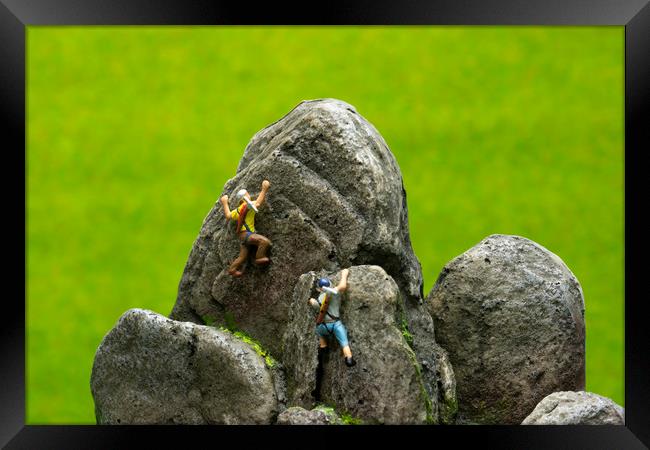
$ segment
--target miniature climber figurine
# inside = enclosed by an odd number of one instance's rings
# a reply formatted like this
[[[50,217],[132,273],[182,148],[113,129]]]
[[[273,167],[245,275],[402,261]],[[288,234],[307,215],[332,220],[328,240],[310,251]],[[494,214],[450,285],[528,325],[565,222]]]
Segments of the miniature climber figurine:
[[[235,197],[238,205],[236,209],[231,211],[228,204],[228,195],[222,196],[220,200],[223,206],[224,213],[227,219],[236,221],[236,231],[241,243],[239,256],[229,265],[228,273],[233,276],[238,277],[243,274],[242,267],[248,256],[250,247],[257,246],[257,249],[254,260],[255,264],[261,266],[269,264],[270,260],[267,255],[267,250],[272,244],[270,240],[261,234],[256,233],[254,223],[256,213],[259,207],[264,204],[267,192],[270,187],[270,183],[267,179],[262,182],[262,189],[258,197],[253,201],[248,192],[244,189],[239,190]]]
[[[312,307],[320,309],[316,322],[316,333],[319,337],[319,362],[322,367],[323,353],[327,350],[328,342],[328,337],[335,336],[339,343],[343,352],[345,363],[348,367],[353,367],[356,363],[352,356],[348,340],[346,329],[340,319],[340,312],[341,294],[347,290],[347,280],[349,273],[349,269],[343,269],[341,276],[341,280],[337,286],[332,289],[331,282],[328,278],[320,278],[317,284],[317,288],[320,293],[318,300],[310,298],[309,302]]]

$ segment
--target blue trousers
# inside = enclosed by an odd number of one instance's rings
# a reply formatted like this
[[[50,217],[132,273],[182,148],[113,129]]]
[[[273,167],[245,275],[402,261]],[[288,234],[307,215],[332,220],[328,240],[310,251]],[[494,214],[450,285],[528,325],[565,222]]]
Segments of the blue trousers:
[[[316,334],[322,337],[328,337],[334,335],[342,348],[349,345],[346,328],[340,320],[329,323],[324,322],[316,326]]]

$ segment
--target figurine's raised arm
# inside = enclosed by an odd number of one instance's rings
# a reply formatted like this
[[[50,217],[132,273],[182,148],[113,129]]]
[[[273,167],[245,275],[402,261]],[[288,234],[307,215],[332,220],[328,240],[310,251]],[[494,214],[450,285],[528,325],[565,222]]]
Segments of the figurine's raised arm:
[[[228,203],[228,195],[223,195],[220,199],[220,200],[222,204],[224,213],[227,219],[230,220],[231,218],[231,212]]]
[[[337,291],[341,293],[346,291],[347,289],[347,280],[349,273],[349,269],[343,269],[342,273],[341,274],[341,280],[337,286],[337,288],[336,286]]]
[[[264,202],[265,200],[266,194],[268,190],[270,187],[270,183],[267,179],[262,182],[262,189],[260,193],[255,202],[255,206],[259,208]]]

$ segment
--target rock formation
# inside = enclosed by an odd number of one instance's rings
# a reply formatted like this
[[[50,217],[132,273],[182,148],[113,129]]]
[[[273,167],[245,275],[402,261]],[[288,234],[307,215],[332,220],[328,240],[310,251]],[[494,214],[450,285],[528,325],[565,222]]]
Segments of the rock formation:
[[[521,425],[624,425],[624,409],[611,400],[591,392],[556,392],[545,397],[535,408],[529,416],[524,419]]]
[[[258,340],[277,357],[281,357],[281,338],[287,323],[288,310],[294,287],[301,274],[311,271],[331,270],[363,264],[380,264],[395,280],[406,298],[418,300],[422,297],[422,278],[420,265],[411,248],[408,226],[406,199],[399,167],[381,136],[351,105],[337,100],[326,99],[302,102],[284,117],[256,134],[246,148],[235,176],[225,184],[222,193],[232,197],[241,188],[249,189],[254,197],[265,178],[272,183],[267,199],[256,217],[256,229],[272,241],[270,266],[261,269],[249,263],[244,277],[234,278],[227,273],[227,265],[238,255],[239,247],[233,224],[227,222],[218,201],[206,217],[189,256],[179,287],[178,297],[170,318],[201,323],[204,316],[223,324],[229,321]]]
[[[380,266],[352,266],[348,281],[348,291],[344,294],[341,306],[341,318],[347,329],[351,348],[358,365],[352,368],[345,367],[338,342],[332,337],[324,366],[319,395],[323,402],[333,405],[337,411],[344,411],[366,423],[404,424],[434,422],[438,417],[438,397],[431,399],[425,388],[420,367],[413,350],[409,345],[408,330],[400,292],[396,283]],[[309,273],[301,276],[294,292],[289,321],[284,338],[284,363],[287,375],[289,404],[310,408],[316,400],[316,378],[318,339],[315,333],[315,313],[308,304],[308,298],[318,296],[314,289],[314,280],[321,276],[329,276],[336,285],[341,274]]]
[[[91,378],[91,386],[98,424],[272,424],[284,406],[285,398],[283,375],[278,367],[268,367],[267,361],[252,348],[228,332],[210,327],[175,321],[147,310],[131,309],[124,313],[116,325],[105,337],[96,353]]]
[[[444,266],[427,299],[427,304],[435,323],[435,338],[448,353],[456,377],[459,419],[462,423],[499,424],[519,424],[543,397],[558,390],[584,390],[585,370],[585,334],[583,294],[579,283],[560,258],[538,244],[519,236],[491,235]]]
[[[243,277],[234,278],[226,272],[229,264],[240,252],[233,223],[225,220],[219,198],[204,220],[185,267],[170,319],[140,308],[127,311],[105,337],[97,351],[90,380],[99,424],[330,424],[351,423],[386,424],[448,424],[457,423],[510,424],[527,423],[618,423],[623,410],[594,394],[570,392],[584,389],[585,354],[584,303],[581,287],[571,272],[557,256],[530,240],[516,236],[492,235],[446,265],[424,303],[421,268],[410,244],[406,199],[399,167],[379,133],[347,103],[326,99],[303,102],[281,119],[257,133],[246,148],[235,175],[221,190],[230,197],[244,187],[254,196],[265,178],[272,183],[266,199],[256,216],[256,229],[272,241],[270,265],[261,268],[248,263]],[[315,314],[307,300],[316,296],[314,279],[327,275],[337,284],[342,268],[349,268],[348,288],[340,308],[357,366],[346,367],[334,337],[318,372],[318,339],[315,333]]]
[[[422,277],[420,265],[412,250],[409,234],[406,198],[399,167],[380,134],[350,105],[338,100],[327,99],[303,102],[284,117],[256,134],[247,146],[234,178],[228,181],[221,192],[230,196],[241,189],[257,190],[265,178],[271,181],[271,187],[266,202],[256,217],[256,228],[273,242],[270,266],[261,269],[249,264],[246,274],[240,278],[232,278],[225,269],[238,253],[239,244],[232,225],[225,220],[219,202],[209,211],[192,249],[179,286],[178,297],[170,318],[201,323],[206,318],[222,325],[235,326],[259,340],[276,358],[282,359],[281,337],[285,331],[294,287],[304,272],[325,270],[332,271],[354,265],[373,264],[381,266],[396,282],[400,290],[404,313],[429,398],[437,398],[440,369],[435,357],[442,352],[435,342],[432,319],[422,304]]]

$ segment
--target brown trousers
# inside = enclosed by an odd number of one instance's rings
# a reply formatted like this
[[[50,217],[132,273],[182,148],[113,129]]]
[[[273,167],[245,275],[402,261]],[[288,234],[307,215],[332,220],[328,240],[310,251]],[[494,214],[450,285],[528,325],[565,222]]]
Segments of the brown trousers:
[[[239,232],[239,236],[241,243],[239,256],[230,264],[229,271],[232,273],[240,270],[240,268],[245,262],[248,256],[250,247],[253,246],[257,246],[257,250],[255,256],[255,263],[261,265],[268,263],[269,259],[266,255],[271,242],[269,239],[262,235],[255,233],[249,235],[248,239],[246,239],[247,232]]]

